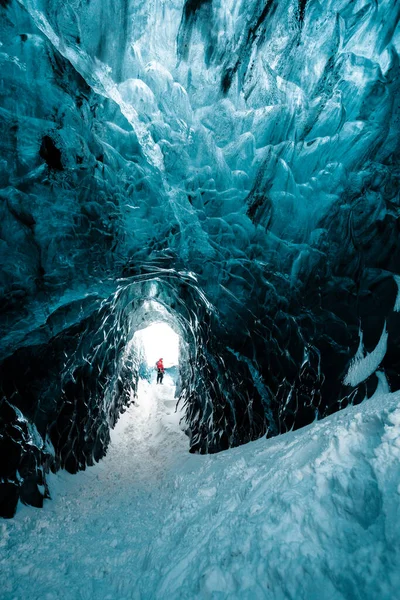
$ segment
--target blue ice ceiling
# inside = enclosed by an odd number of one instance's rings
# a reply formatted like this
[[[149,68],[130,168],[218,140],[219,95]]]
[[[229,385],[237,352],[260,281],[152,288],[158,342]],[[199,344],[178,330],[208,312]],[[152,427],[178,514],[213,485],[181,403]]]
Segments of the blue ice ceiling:
[[[108,445],[109,429],[115,422],[138,372],[137,356],[129,343],[136,331],[162,317],[182,338],[181,388],[189,425],[190,450],[211,453],[260,437],[297,428],[371,394],[378,383],[376,374],[352,385],[345,378],[363,332],[364,352],[371,352],[387,330],[386,351],[379,366],[393,390],[400,388],[400,313],[394,310],[400,281],[399,140],[399,4],[394,0],[376,2],[284,0],[157,0],[151,3],[128,0],[0,0],[0,121],[1,359],[0,444],[10,458],[1,472],[2,512],[12,514],[18,499],[40,506],[47,493],[45,472],[62,466],[73,472],[102,457]],[[145,310],[149,300],[159,306],[161,313]]]

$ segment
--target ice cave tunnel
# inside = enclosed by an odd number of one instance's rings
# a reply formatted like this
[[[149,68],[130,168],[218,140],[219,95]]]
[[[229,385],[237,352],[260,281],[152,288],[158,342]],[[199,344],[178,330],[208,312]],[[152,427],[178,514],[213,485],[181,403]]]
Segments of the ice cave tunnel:
[[[0,430],[0,515],[11,518],[22,504],[40,507],[53,494],[47,478],[62,469],[75,474],[106,456],[112,430],[141,380],[137,333],[162,322],[180,338],[176,398],[184,408],[188,451],[197,455],[214,454],[265,437],[269,439],[299,429],[373,397],[382,381],[392,394],[400,389],[400,319],[399,88],[400,4],[395,0],[154,0],[0,0],[0,249],[1,255]]]

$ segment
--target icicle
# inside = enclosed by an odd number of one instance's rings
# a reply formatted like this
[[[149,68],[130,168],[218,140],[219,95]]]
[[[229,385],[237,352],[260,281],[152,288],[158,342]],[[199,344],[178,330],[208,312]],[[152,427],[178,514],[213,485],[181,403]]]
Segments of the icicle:
[[[363,335],[360,329],[360,342],[358,350],[350,365],[348,372],[344,379],[344,384],[354,387],[365,380],[377,370],[383,359],[386,353],[388,335],[385,322],[385,325],[378,343],[374,350],[370,353],[365,353],[363,342]]]

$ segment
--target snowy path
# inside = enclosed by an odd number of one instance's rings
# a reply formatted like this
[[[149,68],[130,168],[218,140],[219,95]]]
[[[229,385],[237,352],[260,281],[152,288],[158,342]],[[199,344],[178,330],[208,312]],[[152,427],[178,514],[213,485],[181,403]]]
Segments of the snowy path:
[[[239,599],[306,600],[343,599],[393,600],[399,597],[400,571],[400,393],[379,395],[357,407],[350,408],[301,430],[269,441],[263,440],[213,456],[189,455],[187,439],[178,426],[179,415],[174,413],[173,386],[161,387],[142,385],[138,406],[131,406],[118,422],[107,457],[97,465],[73,476],[61,472],[49,481],[55,497],[41,510],[21,506],[15,519],[0,523],[0,600],[66,600]]]
[[[164,479],[176,461],[184,462],[188,457],[188,439],[179,427],[179,415],[175,411],[174,387],[167,377],[164,386],[149,386],[146,381],[141,383],[138,405],[132,405],[120,419],[112,435],[112,443],[106,457],[95,466],[73,476],[64,472],[49,479],[53,498],[42,511],[22,506],[15,520],[2,523],[4,536],[0,544],[14,554],[12,563],[6,560],[10,573],[4,581],[7,591],[1,598],[79,599],[109,598],[113,600],[123,598],[140,597],[131,591],[137,587],[135,581],[146,568],[149,544],[170,504],[171,484]],[[1,570],[4,574],[5,565],[3,560]]]

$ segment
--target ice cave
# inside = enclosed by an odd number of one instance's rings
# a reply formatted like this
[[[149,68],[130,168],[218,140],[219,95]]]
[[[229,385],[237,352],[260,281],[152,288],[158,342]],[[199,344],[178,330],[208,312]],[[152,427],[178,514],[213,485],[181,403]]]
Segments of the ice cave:
[[[400,597],[400,25],[400,0],[0,0],[0,531],[0,600],[263,600],[394,600]],[[156,384],[154,362],[164,356],[166,373],[162,385]]]

